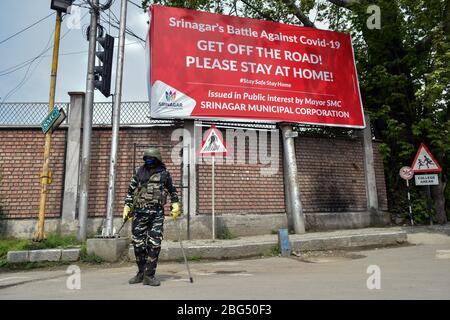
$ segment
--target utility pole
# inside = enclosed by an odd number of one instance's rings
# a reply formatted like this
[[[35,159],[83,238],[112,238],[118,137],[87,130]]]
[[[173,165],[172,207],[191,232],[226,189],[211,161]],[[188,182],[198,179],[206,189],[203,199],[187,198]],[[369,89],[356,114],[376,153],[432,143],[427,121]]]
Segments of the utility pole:
[[[40,203],[37,230],[34,240],[37,241],[41,241],[45,239],[44,227],[45,217],[45,210],[47,194],[48,190],[47,186],[51,181],[51,173],[49,170],[49,163],[52,131],[48,131],[45,136],[44,159],[42,173],[40,174],[41,184]],[[51,76],[49,99],[48,112],[51,112],[55,103],[55,95],[58,60],[60,39],[61,21],[61,11],[57,10],[56,17],[54,37],[53,55],[52,59]]]
[[[119,48],[117,62],[115,86],[115,91],[113,107],[112,139],[111,144],[111,152],[109,176],[108,197],[107,204],[106,230],[105,235],[107,237],[113,237],[113,218],[115,190],[115,184],[117,160],[117,150],[119,138],[120,114],[123,72],[124,56],[125,35],[127,8],[127,0],[121,0],[120,28],[119,31]]]
[[[91,146],[92,120],[94,96],[94,75],[95,61],[96,45],[97,31],[98,15],[99,13],[96,7],[98,4],[98,0],[92,0],[94,6],[91,6],[90,12],[91,16],[89,35],[88,67],[87,71],[86,90],[85,103],[84,107],[83,128],[82,155],[80,181],[79,214],[79,225],[78,240],[86,240],[87,230],[88,205],[89,191],[90,162],[91,158]]]
[[[287,192],[289,192],[287,199],[290,203],[288,207],[291,211],[294,227],[295,234],[305,234],[305,218],[303,213],[303,209],[300,197],[299,185],[298,181],[296,157],[295,153],[294,138],[299,134],[293,131],[292,125],[288,123],[281,123],[280,125],[282,132],[282,139],[284,147],[284,152],[283,152],[285,172],[288,185],[289,185]]]

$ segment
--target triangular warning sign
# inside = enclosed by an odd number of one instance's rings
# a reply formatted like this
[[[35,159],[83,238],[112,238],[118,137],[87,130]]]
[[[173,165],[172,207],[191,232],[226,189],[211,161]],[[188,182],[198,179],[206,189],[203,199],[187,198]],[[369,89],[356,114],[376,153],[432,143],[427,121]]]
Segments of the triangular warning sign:
[[[411,167],[414,172],[441,172],[442,168],[426,146],[422,143],[420,146],[416,155],[413,163]]]
[[[203,140],[201,149],[200,149],[199,153],[202,154],[216,155],[217,154],[226,154],[227,152],[227,148],[223,140],[223,138],[221,132],[214,126],[216,125],[212,125],[205,133],[206,139]]]

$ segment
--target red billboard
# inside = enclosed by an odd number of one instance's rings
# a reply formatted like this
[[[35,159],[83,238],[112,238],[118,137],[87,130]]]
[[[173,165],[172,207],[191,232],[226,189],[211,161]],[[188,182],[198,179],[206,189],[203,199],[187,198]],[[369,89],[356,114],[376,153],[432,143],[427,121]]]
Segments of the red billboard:
[[[194,118],[280,121],[347,127],[361,128],[365,125],[350,35],[346,34],[252,19],[235,17],[177,8],[153,5],[150,11],[150,27],[147,42],[149,70],[149,91],[152,118]]]

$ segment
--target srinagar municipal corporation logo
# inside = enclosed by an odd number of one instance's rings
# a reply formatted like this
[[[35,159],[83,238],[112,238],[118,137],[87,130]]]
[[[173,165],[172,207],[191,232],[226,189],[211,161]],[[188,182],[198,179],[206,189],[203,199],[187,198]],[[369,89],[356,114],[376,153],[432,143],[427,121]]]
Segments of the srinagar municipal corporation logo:
[[[165,94],[166,100],[169,102],[174,102],[176,99],[176,91],[174,91],[168,90],[170,91],[166,91]]]
[[[176,98],[177,98],[177,94],[175,90],[166,90],[165,93],[165,100],[167,101],[161,101],[159,102],[159,106],[171,107],[176,108],[182,108],[183,106],[183,104],[179,102],[175,102]]]

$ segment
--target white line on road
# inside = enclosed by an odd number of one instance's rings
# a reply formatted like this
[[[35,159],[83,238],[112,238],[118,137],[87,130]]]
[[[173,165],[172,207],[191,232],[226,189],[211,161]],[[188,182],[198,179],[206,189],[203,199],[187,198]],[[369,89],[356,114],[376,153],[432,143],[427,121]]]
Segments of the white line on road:
[[[31,277],[7,277],[9,278],[4,278],[0,279],[0,281],[5,281],[15,279],[27,279]]]

